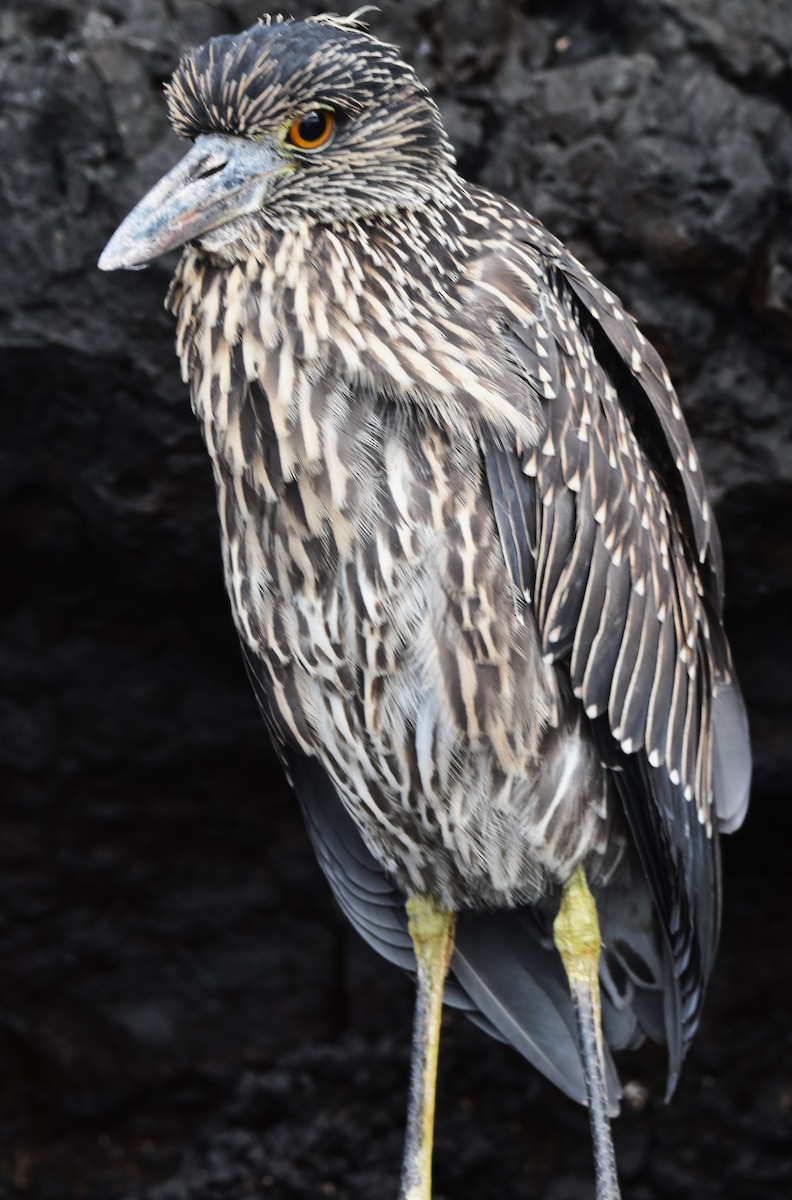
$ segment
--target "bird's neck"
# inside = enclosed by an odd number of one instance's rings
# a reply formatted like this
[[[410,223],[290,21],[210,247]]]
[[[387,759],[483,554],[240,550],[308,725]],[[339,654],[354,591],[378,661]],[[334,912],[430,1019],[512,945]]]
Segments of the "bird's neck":
[[[479,232],[469,226],[470,215],[461,205],[335,225],[305,225],[293,230],[268,232],[245,261],[226,263],[195,248],[185,251],[169,294],[169,306],[177,317],[177,342],[184,378],[190,381],[193,404],[214,461],[230,474],[250,475],[251,455],[261,457],[263,439],[270,439],[272,471],[259,475],[275,501],[284,485],[301,474],[325,471],[334,439],[355,454],[359,405],[395,404],[411,420],[444,424],[453,438],[474,441],[474,411],[484,411],[494,394],[498,410],[503,412],[502,384],[492,373],[500,368],[481,355],[480,321],[467,311],[464,290],[459,291]]]

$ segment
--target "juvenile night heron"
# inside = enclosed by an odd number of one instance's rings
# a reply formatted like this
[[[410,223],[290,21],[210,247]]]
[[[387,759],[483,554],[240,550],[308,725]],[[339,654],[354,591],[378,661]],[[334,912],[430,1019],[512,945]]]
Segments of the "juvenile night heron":
[[[620,1094],[610,1051],[651,1038],[668,1044],[670,1092],[699,1017],[719,933],[718,831],[738,827],[746,809],[750,767],[745,716],[722,627],[722,563],[699,465],[667,372],[616,298],[528,213],[460,179],[437,109],[409,66],[352,18],[326,16],[302,22],[266,21],[237,36],[216,38],[183,57],[167,90],[171,121],[194,146],[123,222],[101,257],[102,268],[135,267],[176,246],[186,246],[169,293],[181,363],[215,471],[227,590],[256,695],[301,804],[313,843],[340,906],[373,947],[417,975],[416,1030],[402,1197],[429,1198],[435,1072],[442,991],[487,1031],[511,1043],[571,1097],[590,1105],[599,1200],[619,1195],[608,1123]]]

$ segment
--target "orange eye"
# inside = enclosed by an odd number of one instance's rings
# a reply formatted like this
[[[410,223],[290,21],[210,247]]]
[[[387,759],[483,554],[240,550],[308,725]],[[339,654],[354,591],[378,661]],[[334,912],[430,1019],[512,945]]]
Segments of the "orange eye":
[[[334,114],[329,109],[318,109],[310,111],[293,122],[288,131],[287,140],[296,147],[305,150],[314,150],[320,148],[328,142],[335,128]]]

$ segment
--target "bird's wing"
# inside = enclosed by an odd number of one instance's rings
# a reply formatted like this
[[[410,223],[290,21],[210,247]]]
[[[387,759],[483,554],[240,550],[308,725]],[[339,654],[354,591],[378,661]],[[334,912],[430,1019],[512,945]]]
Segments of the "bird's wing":
[[[564,670],[588,717],[619,794],[661,922],[666,944],[666,1025],[672,1083],[698,1017],[718,935],[720,886],[712,826],[736,827],[746,808],[750,763],[745,717],[722,628],[722,567],[720,546],[695,453],[665,367],[614,297],[541,228],[526,221],[484,252],[470,272],[462,295],[470,319],[489,325],[494,351],[507,364],[513,386],[540,425],[540,437],[530,446],[481,425],[482,452],[504,556],[517,589],[516,604],[530,604],[547,658]]]
[[[288,732],[274,714],[264,666],[242,642],[243,659],[258,703],[276,751],[290,783],[298,797],[312,845],[340,908],[368,943],[388,960],[408,970],[414,969],[414,959],[402,894],[391,884],[364,844],[351,818],[347,815],[331,781],[319,760],[308,756],[290,740]]]
[[[543,929],[535,910],[528,908],[492,912],[464,912],[459,915],[451,969],[454,976],[491,1027],[568,1096],[584,1105],[587,1101],[574,1014],[566,976],[548,930]],[[609,1111],[613,1116],[618,1112],[620,1091],[618,1078],[606,1038],[605,1053]],[[480,1016],[469,1014],[476,1023],[481,1023]],[[610,1013],[611,1005],[605,996],[605,1006]]]
[[[307,755],[289,740],[288,733],[272,712],[267,683],[261,663],[243,643],[243,658],[254,692],[277,754],[297,796],[312,846],[340,909],[364,940],[385,959],[414,975],[415,959],[408,927],[404,895],[390,880],[366,846],[354,822],[345,809],[328,774],[318,759]],[[444,994],[445,1001],[465,1012],[493,1037],[502,1039],[498,1029],[479,1012],[475,1003],[451,978]]]

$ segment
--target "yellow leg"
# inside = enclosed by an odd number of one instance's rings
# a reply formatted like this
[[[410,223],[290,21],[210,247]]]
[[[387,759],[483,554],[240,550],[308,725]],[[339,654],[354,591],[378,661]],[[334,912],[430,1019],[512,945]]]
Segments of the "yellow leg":
[[[431,1200],[431,1173],[436,1081],[444,984],[453,947],[455,914],[441,910],[429,897],[409,897],[406,905],[410,932],[416,957],[417,986],[411,1069],[410,1097],[400,1195],[403,1200]]]
[[[595,903],[587,884],[583,868],[579,866],[563,890],[560,907],[553,928],[554,941],[565,967],[575,1012],[586,1085],[594,1150],[597,1200],[619,1200],[620,1196],[608,1111],[602,1031],[599,983],[600,933]]]

